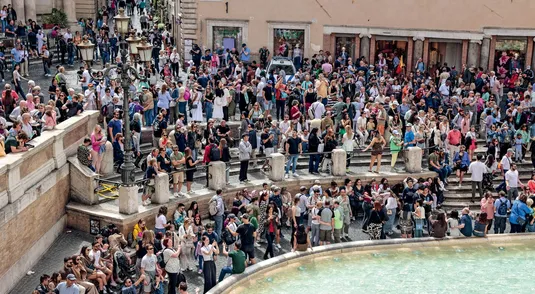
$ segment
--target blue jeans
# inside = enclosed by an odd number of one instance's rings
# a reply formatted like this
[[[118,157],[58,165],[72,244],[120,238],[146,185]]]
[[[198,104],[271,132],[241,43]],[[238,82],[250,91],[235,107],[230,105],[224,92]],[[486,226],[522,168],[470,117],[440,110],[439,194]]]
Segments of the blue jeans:
[[[215,231],[217,235],[217,242],[219,243],[221,239],[221,234],[223,223],[223,216],[221,215],[218,215],[214,216],[215,227]]]
[[[161,232],[165,237],[165,229],[161,229],[155,228],[154,229],[155,234],[157,234]]]
[[[50,69],[47,62],[43,62],[44,73],[46,74],[50,74]]]
[[[178,109],[179,113],[183,114],[184,116],[184,122],[186,125],[188,116],[186,112],[187,101],[183,101],[185,102],[178,102]]]
[[[68,58],[68,65],[73,65],[74,63],[74,53],[70,54],[72,53],[69,53]]]
[[[5,31],[7,24],[7,20],[5,19],[3,19],[1,20],[2,24],[2,33],[5,33]]]
[[[232,274],[232,267],[230,266],[226,266],[222,268],[219,276],[218,282],[221,282],[224,278],[226,274]]]
[[[318,171],[320,160],[320,155],[318,154],[312,154],[311,156],[310,154],[309,165],[309,172],[313,172],[317,173]]]
[[[211,119],[212,118],[213,108],[213,104],[209,102],[206,102],[205,107],[206,117],[207,121]]]
[[[152,110],[148,110],[144,112],[144,117],[146,125],[147,126],[152,126],[152,124],[154,120],[154,112]]]
[[[203,262],[204,260],[202,254],[198,256],[198,258],[199,266],[198,264],[199,270],[201,270],[203,269]]]
[[[291,163],[292,165],[292,173],[294,173],[296,172],[296,168],[298,157],[298,155],[290,155],[286,165],[286,170],[285,168],[286,174],[288,174],[290,167]]]
[[[391,209],[392,214],[388,214],[389,220],[385,223],[383,227],[386,234],[387,233],[392,232],[392,231],[394,224],[396,216],[396,209]],[[388,211],[389,210],[385,211],[388,212]]]
[[[431,166],[428,168],[432,171],[436,172],[438,175],[441,181],[444,181],[445,177],[444,178],[444,173],[442,169],[439,169]]]

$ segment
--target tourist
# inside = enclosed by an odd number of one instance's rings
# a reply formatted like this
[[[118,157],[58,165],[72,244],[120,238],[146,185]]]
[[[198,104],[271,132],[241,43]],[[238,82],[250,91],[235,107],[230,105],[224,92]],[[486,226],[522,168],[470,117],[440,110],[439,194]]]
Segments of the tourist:
[[[483,156],[482,154],[477,154],[477,157],[476,155],[477,160],[471,163],[470,164],[468,168],[468,173],[472,174],[471,175],[472,189],[472,196],[471,201],[473,204],[475,198],[476,186],[479,191],[480,197],[483,197],[483,188],[482,184],[484,175],[487,171],[487,166],[482,162]]]
[[[394,233],[393,230],[395,220],[397,213],[398,202],[396,197],[393,191],[389,191],[388,196],[386,197],[385,206],[386,214],[388,218],[388,220],[384,223],[383,230],[385,234],[390,236]]]
[[[91,156],[93,161],[93,165],[96,173],[100,173],[100,169],[102,160],[106,147],[106,138],[102,132],[102,127],[98,123],[94,128],[93,132],[91,135]]]
[[[333,236],[333,242],[336,243],[340,243],[341,241],[341,237],[343,226],[343,212],[341,208],[340,209],[340,205],[339,201],[334,201],[333,209],[334,215],[334,225],[332,234]],[[295,230],[293,230],[291,244],[295,243],[294,242],[294,238]]]
[[[524,193],[519,196],[514,200],[509,218],[509,220],[511,227],[510,233],[523,233],[525,228],[526,222],[526,215],[533,213],[533,209],[526,204],[527,200],[527,197]]]
[[[448,235],[452,237],[460,237],[461,235],[461,233],[459,229],[459,222],[458,211],[454,210],[450,212],[450,216],[447,221],[448,227]]]
[[[465,150],[465,146],[461,146],[459,152],[455,153],[453,160],[454,167],[453,170],[457,172],[456,173],[459,179],[459,187],[463,186],[462,185],[464,175],[468,170],[468,168],[470,164],[470,159],[467,152]]]
[[[193,240],[197,237],[196,236],[193,230],[193,220],[189,218],[186,218],[182,226],[180,226],[178,232],[180,244],[180,250],[182,253],[180,256],[180,261],[181,271],[192,271],[195,263],[193,254],[195,249]]]
[[[296,230],[301,221],[301,214],[300,201],[301,201],[299,197],[294,197],[291,208],[288,214],[288,218],[290,219],[290,226],[292,231],[291,233],[291,237],[290,244],[293,244],[294,236]]]
[[[191,186],[194,178],[194,174],[196,170],[196,165],[202,162],[200,159],[196,161],[194,161],[192,156],[192,152],[190,148],[186,148],[184,154],[185,152],[186,164],[186,178],[187,194],[191,193]]]
[[[309,155],[309,173],[312,174],[319,174],[318,170],[321,156],[321,154],[315,154],[318,152],[318,148],[321,143],[317,133],[318,133],[318,129],[316,128],[312,128],[308,140],[308,152],[312,154]]]
[[[22,133],[19,133],[15,136],[8,136],[4,143],[5,147],[5,154],[24,152],[29,150],[29,147],[25,145],[29,140],[29,139],[26,133],[20,132]]]
[[[312,246],[311,239],[310,239],[305,227],[302,223],[301,225],[299,225],[296,232],[295,231],[294,241],[292,249],[292,251],[307,251],[308,248],[313,249]]]
[[[243,214],[241,217],[242,224],[238,227],[236,231],[230,231],[231,234],[236,237],[239,235],[239,239],[241,240],[241,250],[247,255],[250,264],[256,264],[255,256],[255,252],[254,241],[256,236],[256,232],[254,228],[250,223],[248,214]]]
[[[468,237],[472,236],[473,228],[472,221],[472,217],[470,216],[470,212],[468,207],[464,207],[462,211],[462,215],[459,224],[460,225],[456,227],[461,230],[460,231],[460,232],[463,236]]]
[[[486,237],[488,230],[487,212],[481,212],[477,220],[474,224],[473,235],[477,237]]]
[[[68,274],[66,280],[66,281],[62,282],[57,285],[56,290],[58,294],[77,294],[81,291],[76,283],[77,280],[74,274]]]
[[[178,285],[178,276],[181,270],[180,267],[180,262],[178,257],[181,255],[181,248],[175,251],[172,247],[173,244],[171,239],[166,238],[163,242],[164,248],[162,252],[163,257],[163,261],[165,264],[165,271],[167,274],[169,279],[168,290],[167,294],[176,294],[176,289]]]
[[[153,284],[156,280],[156,276],[159,276],[157,272],[157,257],[155,254],[155,248],[153,244],[148,244],[150,245],[146,245],[146,254],[142,258],[140,264],[141,269],[140,273],[145,276],[145,280],[143,290],[146,293],[152,293],[153,289]]]
[[[411,209],[411,206],[408,204],[404,204],[403,207],[402,211],[400,214],[399,221],[401,236],[403,238],[412,238],[413,224]]]
[[[226,256],[231,259],[232,266],[226,266],[222,268],[219,277],[218,282],[221,282],[224,278],[226,274],[240,274],[244,272],[247,266],[246,255],[242,250],[240,250],[241,246],[241,242],[235,242],[234,245],[234,249],[228,252],[226,243],[223,243],[223,249],[222,254]]]
[[[519,186],[523,189],[524,189],[524,185],[523,184],[520,180],[518,171],[516,163],[512,163],[511,166],[510,170],[508,170],[505,174],[505,179],[507,194],[509,200],[512,201],[516,200],[518,196],[518,190]]]
[[[494,203],[495,216],[494,231],[495,234],[502,234],[505,232],[507,215],[509,210],[512,206],[510,200],[506,198],[506,193],[500,190],[499,194],[499,198]]]
[[[414,232],[414,236],[415,238],[419,238],[423,237],[423,230],[425,219],[425,210],[423,206],[423,204],[424,204],[422,199],[420,199],[414,202],[414,213],[413,213],[415,224]]]
[[[155,192],[155,177],[156,177],[158,173],[159,168],[158,170],[157,160],[156,158],[152,158],[150,159],[147,157],[148,162],[146,171],[145,172],[144,176],[144,180],[148,180],[147,181],[144,186],[144,190],[142,196],[142,204],[145,206],[149,205],[152,201],[150,200],[152,196]]]
[[[387,221],[388,217],[384,212],[381,203],[376,200],[373,204],[373,210],[371,211],[370,218],[367,230],[371,240],[385,239],[383,229],[383,224]]]
[[[167,225],[167,217],[166,219],[167,211],[167,207],[165,206],[161,206],[155,219],[155,228],[154,230],[156,234],[160,233],[165,234],[166,229]]]
[[[321,245],[327,245],[331,243],[332,232],[334,228],[335,223],[334,214],[330,207],[330,201],[328,200],[324,202],[324,206],[318,213],[320,226],[319,243]]]
[[[121,290],[121,294],[137,294],[138,292],[138,288],[145,280],[145,275],[140,275],[138,279],[133,283],[131,278],[127,278],[125,281],[124,285]]]
[[[446,215],[443,213],[439,213],[437,216],[436,220],[432,220],[430,215],[429,220],[429,224],[432,228],[433,232],[433,237],[438,238],[444,238],[446,235],[448,229],[448,225],[446,219]]]
[[[217,242],[214,240],[210,245],[210,239],[206,236],[202,236],[201,240],[202,244],[201,250],[202,256],[204,263],[203,262],[204,284],[204,293],[206,293],[216,285],[216,266],[214,262],[214,254],[219,256],[219,250]]]
[[[488,222],[487,228],[490,232],[490,230],[492,226],[495,212],[494,202],[495,202],[491,191],[487,191],[484,196],[481,200],[480,202],[481,212],[483,212],[487,213],[487,224]]]
[[[84,137],[83,143],[78,147],[77,152],[77,158],[81,165],[84,166],[88,167],[90,169],[94,172],[95,172],[95,168],[93,166],[91,162],[91,154],[89,150],[89,146],[91,143],[91,139],[86,137],[85,139]]]
[[[249,160],[251,157],[252,151],[252,147],[250,142],[249,144],[249,134],[246,133],[242,135],[242,139],[239,145],[239,152],[240,168],[240,172],[239,181],[242,182],[248,182],[247,175],[248,168],[249,164]],[[252,139],[256,140],[256,137]]]
[[[365,152],[369,149],[372,149],[371,160],[370,165],[368,171],[372,172],[373,165],[377,162],[377,168],[375,172],[379,173],[381,165],[382,153],[383,150],[386,144],[386,142],[379,132],[375,132],[373,136],[373,138],[369,145],[362,151]]]

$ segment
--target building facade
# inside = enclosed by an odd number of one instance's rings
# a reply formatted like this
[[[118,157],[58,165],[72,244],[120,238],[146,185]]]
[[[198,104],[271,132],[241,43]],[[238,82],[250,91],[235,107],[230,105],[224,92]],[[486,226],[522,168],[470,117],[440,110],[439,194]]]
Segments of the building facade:
[[[298,44],[304,49],[305,57],[310,57],[321,50],[328,51],[336,56],[345,48],[350,57],[364,56],[373,64],[379,53],[387,54],[394,53],[403,58],[407,68],[413,68],[420,57],[428,69],[433,69],[436,65],[446,63],[450,66],[472,65],[495,70],[500,63],[500,58],[504,52],[511,58],[524,65],[535,65],[533,46],[535,34],[535,22],[529,14],[535,6],[535,1],[523,0],[506,1],[498,0],[450,0],[402,1],[380,0],[369,1],[357,0],[273,0],[269,1],[249,0],[182,0],[182,2],[195,2],[183,14],[190,20],[183,25],[185,44],[196,43],[205,48],[213,49],[218,45],[228,48],[240,48],[242,43],[246,43],[254,54],[264,45],[275,55],[285,46],[292,48]]]
[[[27,19],[37,20],[39,16],[49,14],[53,8],[63,10],[67,15],[69,23],[72,27],[76,23],[78,18],[95,18],[97,10],[97,7],[107,5],[107,0],[0,0],[0,5],[3,6],[12,5],[17,14],[17,18],[20,20],[29,20]]]

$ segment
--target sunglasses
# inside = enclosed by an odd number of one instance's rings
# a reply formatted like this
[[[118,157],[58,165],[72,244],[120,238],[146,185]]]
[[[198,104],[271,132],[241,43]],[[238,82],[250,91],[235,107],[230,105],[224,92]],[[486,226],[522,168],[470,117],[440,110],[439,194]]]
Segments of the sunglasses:
[[[153,250],[153,248],[149,248],[146,250]]]

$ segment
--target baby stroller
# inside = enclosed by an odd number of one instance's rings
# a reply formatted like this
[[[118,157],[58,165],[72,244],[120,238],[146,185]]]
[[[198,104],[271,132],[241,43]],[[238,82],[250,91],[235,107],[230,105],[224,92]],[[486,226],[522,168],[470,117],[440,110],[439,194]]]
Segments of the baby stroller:
[[[128,278],[135,279],[135,265],[130,265],[127,258],[126,257],[124,252],[120,250],[117,250],[114,254],[113,259],[114,257],[114,268],[116,272],[117,277],[123,281],[124,281]]]

